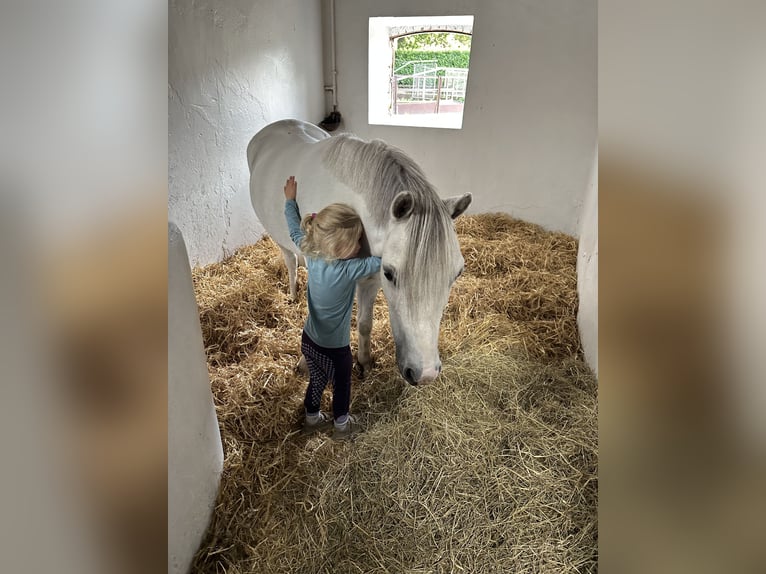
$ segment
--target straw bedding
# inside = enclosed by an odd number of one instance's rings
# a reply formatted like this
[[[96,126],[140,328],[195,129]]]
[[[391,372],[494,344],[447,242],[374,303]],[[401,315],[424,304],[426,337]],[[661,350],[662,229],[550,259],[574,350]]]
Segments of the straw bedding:
[[[440,341],[443,370],[437,382],[422,388],[410,387],[398,376],[385,303],[381,293],[376,304],[372,346],[377,366],[366,379],[352,382],[352,411],[361,417],[366,430],[350,443],[335,443],[327,435],[303,436],[298,432],[306,380],[294,371],[305,312],[305,270],[299,270],[299,301],[289,302],[286,270],[277,247],[268,237],[220,262],[193,272],[225,458],[221,487],[212,523],[194,562],[194,573],[290,572],[395,573],[465,572],[595,572],[597,568],[597,386],[593,375],[582,360],[576,323],[576,240],[502,215],[488,214],[461,218],[455,222],[467,268],[455,285],[443,318]],[[322,409],[330,410],[330,392],[326,392]]]

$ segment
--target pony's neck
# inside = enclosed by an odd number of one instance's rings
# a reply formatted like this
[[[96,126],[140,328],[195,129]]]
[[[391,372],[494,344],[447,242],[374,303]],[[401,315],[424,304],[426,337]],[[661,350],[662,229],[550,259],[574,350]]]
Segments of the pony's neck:
[[[369,243],[371,255],[381,257],[386,234],[385,229],[378,226],[369,217],[369,221],[363,221],[365,228],[365,232],[368,243]]]
[[[370,207],[367,203],[361,196],[357,195],[355,202],[350,202],[359,215],[364,227],[364,231],[367,242],[369,245],[371,254],[380,257],[382,253],[387,230],[387,226],[381,226],[377,217],[371,212]]]

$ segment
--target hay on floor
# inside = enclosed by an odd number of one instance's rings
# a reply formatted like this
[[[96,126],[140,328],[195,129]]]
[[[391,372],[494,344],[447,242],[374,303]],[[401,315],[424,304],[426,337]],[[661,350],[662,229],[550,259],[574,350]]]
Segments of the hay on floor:
[[[383,294],[376,303],[372,345],[377,367],[364,381],[353,379],[352,412],[360,414],[367,428],[353,443],[336,443],[324,434],[305,438],[298,431],[306,380],[294,372],[305,313],[305,270],[299,270],[299,301],[289,301],[286,272],[279,250],[268,237],[215,265],[193,271],[225,457],[224,472],[213,522],[194,563],[194,573],[231,572],[585,572],[597,570],[597,388],[593,375],[581,359],[576,322],[576,240],[502,215],[483,215],[458,218],[456,225],[467,268],[455,285],[443,319],[440,340],[443,371],[437,382],[424,388],[411,388],[398,376]],[[329,391],[322,407],[330,411]]]

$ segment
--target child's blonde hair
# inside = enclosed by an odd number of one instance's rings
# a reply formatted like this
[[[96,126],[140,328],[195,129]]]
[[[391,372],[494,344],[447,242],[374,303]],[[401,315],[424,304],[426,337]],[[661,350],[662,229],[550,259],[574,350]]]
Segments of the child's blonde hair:
[[[342,254],[352,250],[362,236],[363,230],[363,224],[355,210],[346,204],[340,203],[334,203],[327,206],[318,213],[304,216],[301,222],[301,227],[305,234],[300,246],[303,253],[311,257],[317,257],[330,261],[339,259]]]

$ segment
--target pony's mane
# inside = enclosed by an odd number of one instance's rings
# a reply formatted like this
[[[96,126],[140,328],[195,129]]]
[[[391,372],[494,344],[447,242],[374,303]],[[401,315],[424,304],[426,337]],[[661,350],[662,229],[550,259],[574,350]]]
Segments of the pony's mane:
[[[376,223],[384,227],[390,216],[390,209],[396,195],[402,191],[409,191],[414,199],[413,212],[407,223],[410,234],[404,267],[397,269],[400,282],[413,286],[408,291],[410,296],[418,298],[433,292],[431,287],[451,280],[449,262],[454,250],[459,250],[450,213],[418,165],[401,150],[380,140],[365,141],[345,133],[329,139],[323,158],[325,165],[342,182],[364,198]]]

